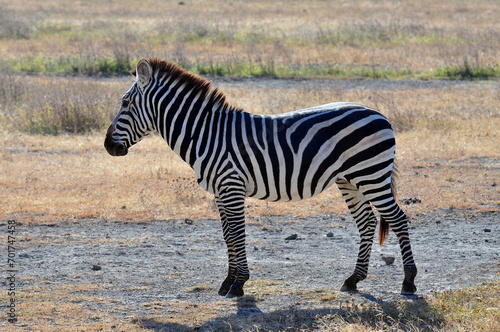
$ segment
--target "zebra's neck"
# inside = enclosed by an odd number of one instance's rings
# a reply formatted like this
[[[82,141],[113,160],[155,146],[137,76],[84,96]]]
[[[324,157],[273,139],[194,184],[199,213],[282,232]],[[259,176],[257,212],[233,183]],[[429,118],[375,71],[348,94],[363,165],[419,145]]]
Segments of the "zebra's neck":
[[[207,155],[217,144],[223,136],[228,112],[234,112],[233,108],[226,103],[224,95],[220,94],[217,89],[204,89],[203,87],[191,86],[185,82],[181,83],[175,81],[159,89],[160,90],[153,98],[157,107],[157,130],[170,146],[182,159],[195,168],[197,160]],[[219,139],[214,142],[214,138]]]

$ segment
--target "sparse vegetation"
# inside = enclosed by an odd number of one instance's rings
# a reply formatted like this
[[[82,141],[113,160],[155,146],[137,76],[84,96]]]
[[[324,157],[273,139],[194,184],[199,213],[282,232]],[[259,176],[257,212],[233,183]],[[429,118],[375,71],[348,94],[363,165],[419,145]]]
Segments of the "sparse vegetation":
[[[60,8],[49,1],[41,4],[33,0],[2,4],[2,18],[0,26],[0,66],[14,73],[98,76],[124,75],[141,57],[158,56],[173,60],[189,70],[203,75],[303,77],[418,79],[448,78],[455,79],[499,78],[500,34],[497,27],[486,22],[494,22],[499,15],[498,6],[493,2],[484,0],[473,4],[461,3],[451,0],[438,3],[427,1],[416,3],[408,1],[401,5],[389,2],[376,5],[369,1],[358,1],[350,3],[310,2],[288,2],[285,11],[279,2],[267,3],[258,1],[249,3],[201,2],[179,5],[175,2],[160,2],[152,0],[145,3],[133,0],[120,4],[89,3]],[[91,7],[99,7],[99,12],[93,12]]]
[[[107,92],[102,89],[103,85],[95,82],[81,81],[72,79],[34,78],[23,76],[18,76],[0,73],[0,128],[34,134],[46,134],[55,135],[65,133],[80,134],[100,130],[111,121],[117,108],[117,103],[115,93],[111,93],[111,89],[107,88]]]
[[[477,60],[472,63],[466,57],[462,64],[454,65],[450,65],[440,69],[436,70],[435,74],[437,78],[445,78],[465,80],[481,80],[493,78],[500,77],[500,66],[497,64],[482,64]]]
[[[208,330],[227,331],[274,331],[289,330],[312,331],[384,331],[495,331],[499,329],[500,316],[499,305],[499,282],[491,282],[475,287],[446,292],[414,301],[402,301],[398,303],[375,304],[373,303],[359,304],[348,302],[328,306],[319,298],[323,293],[319,292],[317,298],[310,298],[310,305],[303,309],[291,308],[287,310],[258,314],[255,318],[235,316],[216,319],[218,310],[236,305],[255,304],[255,299],[251,296],[246,296],[237,300],[211,303],[192,303],[180,301],[156,301],[143,303],[143,306],[153,309],[168,308],[169,316],[165,317],[156,315],[149,317],[132,316],[125,320],[112,316],[115,310],[126,310],[126,306],[114,299],[84,295],[90,289],[97,289],[95,285],[82,285],[78,284],[52,289],[45,287],[33,288],[23,294],[21,306],[23,325],[36,326],[39,331],[50,331],[55,327],[65,330],[71,327],[86,330],[114,331],[118,329],[130,331],[146,331],[153,329],[189,330],[207,326]],[[93,303],[98,306],[108,302],[114,309],[108,312],[79,305],[81,301]],[[22,331],[21,327],[9,325],[11,331]]]

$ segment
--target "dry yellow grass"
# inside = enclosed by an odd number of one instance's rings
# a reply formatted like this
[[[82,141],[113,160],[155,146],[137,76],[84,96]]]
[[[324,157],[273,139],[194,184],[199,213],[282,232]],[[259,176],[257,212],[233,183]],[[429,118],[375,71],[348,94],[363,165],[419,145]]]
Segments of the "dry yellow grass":
[[[275,64],[296,64],[333,63],[345,66],[377,66],[425,71],[453,64],[462,64],[465,59],[483,64],[497,64],[500,57],[499,24],[500,8],[496,2],[487,0],[468,2],[451,0],[437,1],[298,1],[276,2],[262,1],[240,2],[214,1],[186,1],[184,5],[178,5],[178,1],[134,0],[116,2],[89,1],[78,3],[70,1],[27,1],[4,2],[6,38],[0,39],[0,55],[5,58],[42,55],[48,57],[73,56],[113,56],[121,53],[135,58],[153,54],[185,61],[218,61],[241,59],[251,61],[270,60]],[[26,36],[19,38],[8,38],[16,35],[15,30]]]
[[[72,285],[66,285],[53,288],[49,286],[23,289],[23,292],[18,292],[17,316],[20,321],[15,324],[8,323],[4,312],[0,313],[0,329],[4,331],[26,331],[26,329],[40,331],[104,331],[147,331],[140,328],[130,320],[126,321],[113,315],[114,310],[127,310],[122,305],[117,303],[112,299],[78,294],[78,290],[105,289],[105,286],[76,284]],[[111,305],[109,310],[100,310],[90,307],[85,307],[79,304],[83,299],[97,305],[104,303]],[[8,297],[2,293],[1,300],[5,301]]]
[[[149,331],[153,329],[168,329],[175,331],[195,330],[201,326],[206,326],[210,330],[231,331],[235,330],[250,331],[293,329],[299,326],[305,331],[313,330],[330,331],[378,331],[382,330],[429,331],[496,331],[499,327],[500,312],[498,307],[500,282],[496,281],[470,288],[445,292],[421,301],[378,304],[372,303],[356,303],[345,299],[344,295],[335,290],[305,289],[295,294],[301,298],[301,310],[293,308],[245,317],[233,315],[217,320],[218,314],[221,310],[236,311],[238,306],[255,306],[255,301],[262,301],[266,299],[266,293],[257,299],[250,295],[236,300],[228,300],[211,303],[195,303],[179,301],[159,301],[147,302],[140,304],[150,310],[151,315],[142,317],[132,316],[119,318],[115,315],[127,311],[127,306],[119,300],[103,297],[84,295],[87,290],[104,290],[108,285],[80,284],[70,284],[54,287],[49,285],[24,289],[19,296],[18,314],[22,321],[17,324],[11,324],[6,321],[4,313],[0,313],[0,329],[11,331],[23,331],[27,330],[46,331]],[[277,291],[273,288],[282,282],[256,280],[249,284],[249,290],[255,289],[276,295]],[[95,308],[87,305],[94,303]]]
[[[176,218],[219,218],[212,197],[197,186],[193,172],[157,135],[146,139],[132,148],[128,156],[121,158],[110,157],[103,147],[103,133],[84,135],[37,136],[4,131],[1,135],[3,143],[0,149],[0,180],[2,184],[0,218],[38,223],[77,220],[83,218],[95,218],[113,220],[160,220]],[[397,134],[397,155],[400,172],[399,183],[399,197],[418,197],[423,203],[404,207],[409,214],[430,212],[436,209],[459,208],[480,211],[497,209],[500,202],[498,161],[500,157],[499,136],[500,118],[499,114],[500,102],[497,83],[470,84],[428,89],[324,89],[320,87],[311,89],[241,88],[226,88],[228,99],[238,106],[258,113],[287,111],[337,100],[348,100],[378,107],[400,130]],[[348,213],[337,189],[333,188],[315,198],[299,203],[269,203],[249,199],[248,218],[270,214],[289,214],[299,218],[326,213]],[[116,84],[123,86],[123,92],[130,86],[128,82],[110,82],[111,89],[117,90]],[[106,89],[106,83],[101,83],[102,88]]]

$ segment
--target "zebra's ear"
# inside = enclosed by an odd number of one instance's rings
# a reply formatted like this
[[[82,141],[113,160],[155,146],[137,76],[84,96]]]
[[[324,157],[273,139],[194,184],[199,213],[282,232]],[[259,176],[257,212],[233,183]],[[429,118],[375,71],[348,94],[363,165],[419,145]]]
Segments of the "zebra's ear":
[[[148,61],[146,59],[142,59],[138,62],[136,70],[136,75],[137,83],[141,89],[145,89],[143,88],[149,83],[152,73],[152,68]]]

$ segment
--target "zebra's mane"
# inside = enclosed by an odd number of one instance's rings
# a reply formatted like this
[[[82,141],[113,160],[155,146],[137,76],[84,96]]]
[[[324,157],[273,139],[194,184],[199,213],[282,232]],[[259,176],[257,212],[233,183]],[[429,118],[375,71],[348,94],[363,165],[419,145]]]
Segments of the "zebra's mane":
[[[188,91],[201,92],[201,97],[203,98],[213,105],[218,105],[225,110],[229,108],[233,110],[239,110],[230,106],[226,100],[226,95],[218,88],[212,86],[212,82],[205,79],[199,76],[192,74],[170,61],[162,60],[156,57],[150,59],[148,59],[153,71],[153,75],[159,77],[168,76],[172,78],[172,81],[178,80],[178,86],[186,84],[185,90]],[[130,72],[134,77],[136,74],[136,67]]]

